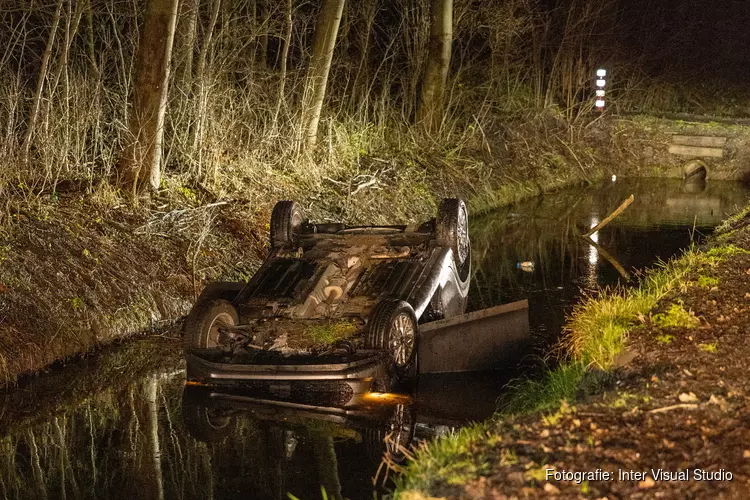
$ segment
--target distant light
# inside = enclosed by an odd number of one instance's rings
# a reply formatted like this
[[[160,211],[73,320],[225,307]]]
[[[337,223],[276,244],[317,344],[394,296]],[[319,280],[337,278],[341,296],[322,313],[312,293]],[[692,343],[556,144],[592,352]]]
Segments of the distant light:
[[[611,181],[616,183],[617,177],[614,173],[611,177]]]
[[[604,108],[605,106],[605,101],[602,99],[597,99],[595,102],[595,107],[598,108]]]
[[[596,96],[599,97],[604,97],[605,95],[605,90],[601,89],[597,89],[596,92]]]
[[[606,69],[597,69],[596,74],[597,77],[604,77],[608,74],[607,73]]]
[[[596,86],[599,87],[604,87],[606,84],[606,80],[602,79],[597,79],[596,82]]]

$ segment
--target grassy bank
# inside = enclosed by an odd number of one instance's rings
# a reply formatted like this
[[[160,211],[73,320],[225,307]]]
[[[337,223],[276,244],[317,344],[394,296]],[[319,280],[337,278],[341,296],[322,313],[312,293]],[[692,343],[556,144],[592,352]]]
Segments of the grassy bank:
[[[687,296],[700,295],[700,303],[709,302],[699,294],[716,293],[724,284],[718,273],[738,275],[744,268],[737,259],[747,259],[750,221],[749,206],[724,223],[705,247],[688,249],[682,256],[646,273],[638,288],[627,290],[608,290],[590,298],[577,306],[568,321],[561,348],[568,357],[541,379],[517,383],[494,418],[420,447],[400,478],[396,496],[400,498],[415,499],[437,496],[451,497],[469,495],[471,489],[492,481],[517,490],[526,484],[530,495],[543,496],[547,490],[533,487],[544,483],[543,478],[534,478],[534,472],[545,463],[553,464],[557,455],[546,443],[544,437],[565,428],[561,424],[582,426],[575,406],[586,404],[597,408],[585,410],[596,412],[601,404],[621,412],[649,402],[649,395],[627,387],[635,375],[616,375],[637,360],[645,357],[642,337],[646,338],[655,356],[698,326],[727,323],[729,315],[700,318],[693,309],[695,301],[687,302]],[[516,467],[523,462],[517,458],[519,443],[535,433],[534,446],[542,458],[515,483],[505,479],[507,471],[500,474],[499,469]],[[688,338],[700,354],[716,352],[719,342],[693,340],[694,334]],[[743,302],[742,291],[737,298],[726,292],[711,302],[722,311],[722,296],[731,311],[734,302]],[[630,340],[634,333],[642,331],[638,343]],[[651,371],[643,371],[647,389]],[[659,373],[659,368],[648,368]]]

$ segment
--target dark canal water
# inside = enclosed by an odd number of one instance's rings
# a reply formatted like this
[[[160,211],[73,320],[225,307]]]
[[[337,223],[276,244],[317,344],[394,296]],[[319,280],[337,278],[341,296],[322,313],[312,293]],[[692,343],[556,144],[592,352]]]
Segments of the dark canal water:
[[[0,394],[0,497],[14,499],[100,498],[105,499],[215,498],[272,499],[320,499],[323,485],[329,498],[366,499],[387,491],[373,484],[383,451],[382,439],[391,429],[413,429],[416,440],[451,432],[468,421],[489,417],[506,381],[520,372],[516,366],[494,375],[436,376],[420,380],[412,397],[386,397],[348,414],[324,408],[279,407],[261,402],[250,404],[238,400],[234,410],[212,414],[214,429],[199,425],[200,416],[211,411],[199,405],[201,393],[186,387],[178,342],[154,339],[110,348],[98,356],[62,367],[22,384],[20,388]],[[559,333],[565,314],[586,290],[626,281],[619,269],[629,275],[665,260],[706,235],[728,214],[747,203],[750,190],[736,183],[710,182],[704,186],[682,186],[678,181],[645,180],[612,183],[598,188],[565,190],[472,220],[471,231],[475,275],[469,308],[478,309],[527,297],[534,347],[522,364],[542,356]],[[632,194],[636,200],[624,213],[594,236],[596,247],[579,237]],[[231,433],[225,439],[216,438],[228,429]],[[383,483],[382,469],[377,484]]]

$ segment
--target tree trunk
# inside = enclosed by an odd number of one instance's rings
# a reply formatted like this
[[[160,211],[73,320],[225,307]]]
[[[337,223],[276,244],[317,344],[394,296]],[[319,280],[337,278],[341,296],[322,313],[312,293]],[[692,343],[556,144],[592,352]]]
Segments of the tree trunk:
[[[287,62],[291,41],[293,24],[292,13],[292,0],[287,0],[286,5],[286,19],[287,23],[281,58],[281,66],[279,90],[276,107],[273,120],[272,129],[275,134],[276,132],[280,110],[285,98],[285,88],[287,72]]]
[[[207,86],[205,80],[205,71],[208,59],[208,55],[211,45],[221,6],[221,0],[213,0],[210,23],[206,30],[204,39],[200,49],[195,76],[193,91],[193,98],[197,97],[197,107],[195,119],[191,131],[191,137],[190,139],[193,150],[199,148],[203,134],[207,104]],[[202,164],[199,160],[199,177],[201,174]]]
[[[175,82],[187,91],[190,87],[192,79],[194,49],[196,37],[196,30],[198,11],[198,0],[180,0],[180,4],[174,46],[175,55],[174,59],[175,67]]]
[[[126,146],[117,168],[125,184],[131,185],[134,194],[144,185],[147,178],[153,190],[159,188],[161,177],[160,167],[164,122],[167,101],[170,60],[175,31],[178,6],[178,0],[149,0],[145,16],[145,23],[138,50],[137,75],[133,98],[133,103],[129,126],[130,132]]]
[[[317,141],[317,132],[335,45],[345,0],[325,0],[317,23],[312,55],[306,81],[302,107],[301,126],[302,140],[300,146],[306,149],[310,149],[314,147]]]
[[[43,56],[36,89],[32,105],[31,114],[29,118],[29,123],[24,140],[23,147],[23,160],[27,161],[30,146],[36,126],[39,114],[44,86],[47,76],[50,59],[55,42],[56,33],[59,25],[62,11],[63,0],[59,0],[57,5],[52,24]]]
[[[267,7],[265,1],[262,1],[260,5],[260,15],[262,20],[260,29],[261,33],[259,41],[259,49],[258,64],[260,71],[264,71],[267,69],[268,47],[269,16]]]
[[[431,7],[431,27],[429,51],[424,80],[422,87],[420,104],[417,116],[417,123],[428,132],[433,133],[438,131],[442,122],[443,116],[444,96],[447,77],[450,65],[452,44],[452,32],[453,0],[433,0]]]

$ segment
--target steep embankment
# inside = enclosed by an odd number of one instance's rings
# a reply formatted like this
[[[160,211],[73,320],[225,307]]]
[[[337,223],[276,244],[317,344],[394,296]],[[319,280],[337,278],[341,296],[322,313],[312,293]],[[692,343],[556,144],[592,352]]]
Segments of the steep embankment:
[[[639,290],[592,300],[582,306],[569,326],[574,358],[539,383],[521,386],[515,400],[527,400],[526,412],[497,414],[497,418],[421,448],[401,479],[398,497],[413,500],[431,497],[462,498],[557,497],[568,498],[745,498],[750,481],[750,389],[747,374],[750,326],[750,206],[724,225],[705,248],[687,253],[663,270],[650,273]],[[657,470],[688,473],[687,479],[670,481],[658,476]],[[554,472],[592,473],[577,480],[573,476],[555,479]],[[597,470],[611,474],[608,480],[596,475]],[[639,475],[622,476],[620,472],[638,471]]]

